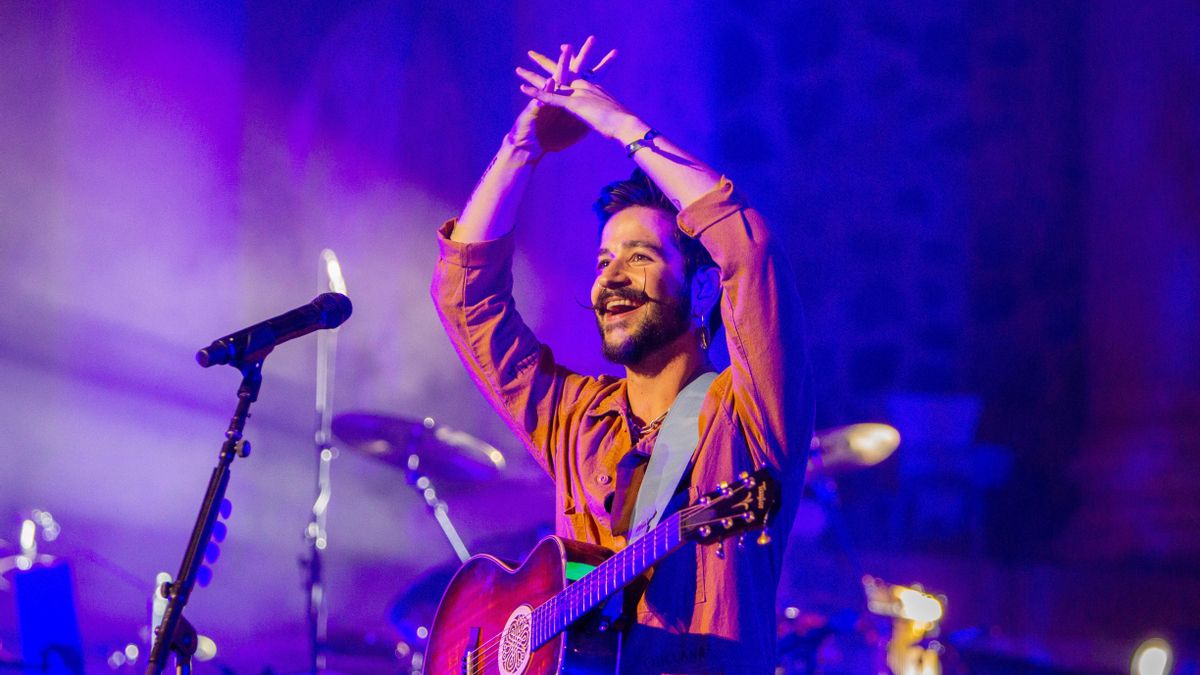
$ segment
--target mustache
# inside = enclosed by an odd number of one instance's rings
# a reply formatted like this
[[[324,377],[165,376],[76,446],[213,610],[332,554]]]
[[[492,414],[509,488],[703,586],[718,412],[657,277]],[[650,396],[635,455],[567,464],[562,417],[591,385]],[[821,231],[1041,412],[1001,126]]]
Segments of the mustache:
[[[578,303],[583,308],[600,313],[606,313],[605,307],[610,300],[616,299],[625,300],[637,304],[655,303],[662,304],[660,300],[650,296],[642,290],[623,288],[605,290],[598,296],[595,303]]]

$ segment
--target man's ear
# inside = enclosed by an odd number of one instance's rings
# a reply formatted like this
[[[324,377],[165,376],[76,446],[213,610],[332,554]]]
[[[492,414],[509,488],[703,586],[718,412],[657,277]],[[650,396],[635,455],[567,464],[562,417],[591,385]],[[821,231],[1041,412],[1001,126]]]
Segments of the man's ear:
[[[698,315],[707,317],[718,300],[721,291],[720,280],[720,270],[714,266],[709,266],[697,270],[693,276],[691,284],[691,295],[693,312]]]

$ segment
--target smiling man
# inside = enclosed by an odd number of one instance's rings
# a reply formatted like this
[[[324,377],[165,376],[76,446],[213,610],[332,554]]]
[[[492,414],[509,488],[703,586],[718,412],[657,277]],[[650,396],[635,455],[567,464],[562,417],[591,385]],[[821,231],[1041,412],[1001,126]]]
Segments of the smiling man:
[[[627,624],[620,664],[622,673],[770,673],[774,670],[775,594],[785,545],[803,481],[812,422],[812,399],[799,303],[792,275],[776,237],[730,182],[643,121],[588,78],[612,60],[613,51],[588,69],[592,38],[577,51],[564,44],[556,61],[530,52],[541,73],[517,68],[529,100],[458,218],[443,225],[432,293],[446,330],[477,385],[555,483],[557,534],[619,551],[660,515],[640,493],[646,484],[667,482],[670,511],[743,472],[767,467],[782,483],[782,502],[768,546],[687,545],[657,564],[647,582],[625,596]],[[515,211],[532,171],[545,154],[568,148],[590,131],[612,140],[638,165],[631,178],[605,187],[595,208],[602,221],[591,298],[606,358],[624,367],[624,378],[586,376],[561,367],[521,320],[511,295]],[[716,374],[706,352],[715,332],[723,324],[732,366]],[[688,440],[679,457],[682,474],[659,471],[661,453],[680,453],[679,442],[658,443],[671,434]]]

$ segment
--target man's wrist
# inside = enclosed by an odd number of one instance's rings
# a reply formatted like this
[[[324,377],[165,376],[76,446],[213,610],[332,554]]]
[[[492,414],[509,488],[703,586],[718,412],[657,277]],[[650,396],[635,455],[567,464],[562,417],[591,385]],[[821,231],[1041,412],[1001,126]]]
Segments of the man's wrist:
[[[652,127],[632,114],[628,114],[618,123],[613,137],[623,148],[637,140],[641,139]]]
[[[505,135],[498,153],[497,157],[503,161],[510,162],[517,165],[536,165],[545,154],[540,149],[532,148],[527,145],[519,145],[515,143],[512,134],[510,133]]]

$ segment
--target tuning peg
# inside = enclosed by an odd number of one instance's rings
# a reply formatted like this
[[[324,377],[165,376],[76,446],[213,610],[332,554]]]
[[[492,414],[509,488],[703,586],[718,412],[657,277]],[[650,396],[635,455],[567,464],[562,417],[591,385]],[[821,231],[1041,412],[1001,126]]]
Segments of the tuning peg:
[[[207,587],[211,581],[213,576],[211,568],[206,565],[201,565],[197,571],[196,582],[200,587]]]
[[[738,551],[743,551],[745,548],[745,534],[744,532],[738,536],[736,546]]]
[[[227,526],[219,520],[214,522],[212,534],[212,539],[218,543],[224,541],[227,535]]]
[[[708,525],[704,525],[699,528],[699,533],[702,538],[706,538],[710,536],[712,532],[712,528]]]
[[[230,517],[232,509],[232,505],[231,501],[227,499],[223,499],[221,504],[219,508],[219,516],[223,519],[227,519]]]
[[[757,545],[764,546],[770,544],[772,540],[769,530],[770,512],[764,514],[764,519],[762,531],[756,541]]]
[[[725,559],[725,554],[723,546],[723,542],[718,542],[716,548],[716,556],[720,559]]]
[[[739,479],[743,480],[743,481],[749,478],[750,474],[746,471],[742,471],[739,475]]]
[[[204,555],[205,560],[209,563],[215,563],[220,555],[220,548],[214,543],[210,542],[205,548]]]
[[[248,457],[251,451],[251,445],[249,441],[244,439],[238,440],[235,445],[235,450],[238,456],[243,458]]]

